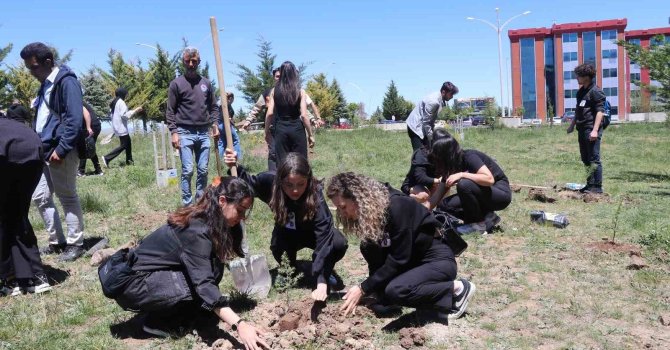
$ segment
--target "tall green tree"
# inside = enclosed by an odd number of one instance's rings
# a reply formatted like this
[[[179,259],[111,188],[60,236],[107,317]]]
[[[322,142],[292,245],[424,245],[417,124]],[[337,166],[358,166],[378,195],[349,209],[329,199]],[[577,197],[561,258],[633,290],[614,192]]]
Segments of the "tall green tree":
[[[306,91],[318,107],[320,112],[321,118],[329,124],[334,124],[338,122],[335,112],[339,102],[336,95],[333,92],[325,74],[321,73],[312,77],[307,83]]]
[[[0,49],[0,109],[5,109],[11,102],[11,97],[9,93],[9,81],[8,74],[4,67],[4,60],[11,51],[13,46],[10,42],[8,45]]]
[[[650,79],[659,82],[660,86],[653,86],[634,81],[634,83],[656,94],[658,101],[662,104],[663,108],[666,112],[670,112],[670,65],[667,63],[670,62],[670,42],[666,41],[663,35],[655,36],[652,41],[657,44],[652,45],[648,48],[644,48],[639,45],[627,42],[623,40],[617,43],[626,49],[627,53],[631,60],[637,62],[640,66],[649,70]]]
[[[109,107],[110,97],[108,91],[107,91],[102,77],[99,72],[99,68],[93,66],[86,71],[80,78],[80,82],[84,91],[83,98],[92,108],[99,118],[107,118],[109,111]]]
[[[392,80],[388,88],[386,93],[382,104],[383,116],[386,120],[391,120],[394,115],[396,120],[405,120],[414,107],[413,103],[405,99],[400,95],[396,86],[393,80]]]
[[[336,79],[333,79],[329,89],[331,93],[335,98],[336,103],[333,110],[334,117],[336,125],[339,125],[340,119],[352,119],[354,113],[349,113],[349,110],[347,108],[347,102],[339,85]]]
[[[379,106],[378,106],[371,116],[370,119],[370,123],[377,123],[381,122],[384,117],[383,118],[383,113]]]

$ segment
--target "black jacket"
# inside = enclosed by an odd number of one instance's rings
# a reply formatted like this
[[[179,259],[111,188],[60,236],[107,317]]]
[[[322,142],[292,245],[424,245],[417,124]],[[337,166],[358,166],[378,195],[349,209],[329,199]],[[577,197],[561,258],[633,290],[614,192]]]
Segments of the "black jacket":
[[[589,87],[582,87],[578,90],[577,97],[577,103],[575,113],[576,126],[581,129],[590,128],[594,127],[595,117],[598,112],[605,113],[605,106],[606,96],[601,88],[599,87],[593,82]]]
[[[320,186],[317,195],[317,202],[318,207],[314,217],[310,220],[303,220],[305,214],[304,207],[304,198],[294,201],[288,200],[286,204],[289,211],[295,213],[295,230],[299,234],[314,235],[316,244],[312,257],[313,262],[312,267],[312,274],[317,277],[317,283],[326,283],[326,279],[323,273],[324,265],[327,258],[331,253],[333,249],[333,217],[323,196],[322,189]],[[256,175],[248,174],[243,167],[238,166],[238,176],[253,187],[255,195],[264,202],[269,204],[272,198],[272,192],[275,176],[275,172],[263,172]],[[293,230],[276,224],[275,228],[282,230]]]
[[[217,307],[225,307],[228,303],[228,299],[222,295],[218,287],[223,275],[224,263],[219,260],[213,250],[213,245],[209,235],[209,229],[201,219],[191,219],[189,226],[183,229],[173,227],[167,224],[145,237],[131,253],[129,259],[129,264],[134,271],[179,270],[183,272],[196,295],[202,300],[204,309],[211,310]],[[242,234],[240,225],[230,228],[235,241],[241,240]]]
[[[378,245],[386,256],[385,263],[363,282],[361,284],[361,288],[365,294],[386,285],[394,278],[411,267],[417,266],[433,243],[435,233],[439,223],[429,210],[411,198],[388,186],[390,202],[387,208],[387,222],[385,227],[384,238],[380,241],[371,243]]]
[[[429,162],[427,150],[423,148],[419,148],[412,155],[410,168],[401,186],[401,191],[406,194],[409,195],[411,188],[417,185],[421,185],[430,189],[433,184],[434,184],[435,172],[434,166]]]

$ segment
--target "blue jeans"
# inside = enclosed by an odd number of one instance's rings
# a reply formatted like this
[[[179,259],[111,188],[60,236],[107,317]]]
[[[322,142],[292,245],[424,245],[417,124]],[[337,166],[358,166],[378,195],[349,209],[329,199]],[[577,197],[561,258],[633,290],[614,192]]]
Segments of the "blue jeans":
[[[192,127],[186,126],[184,127],[178,127],[180,146],[179,152],[182,165],[181,172],[181,180],[182,202],[184,206],[190,205],[202,196],[207,186],[208,176],[208,166],[210,145],[209,130],[209,126],[199,127]],[[195,200],[192,195],[191,188],[191,180],[193,173],[194,159],[197,164],[196,193]]]
[[[221,158],[223,157],[226,146],[227,141],[226,140],[224,126],[222,122],[219,122],[218,126],[220,135],[218,142],[218,150]],[[242,159],[242,151],[239,136],[236,129],[231,125],[231,130],[233,145],[234,150],[237,154],[238,161]]]
[[[601,127],[598,132],[598,137],[596,141],[590,141],[589,137],[593,127],[588,127],[583,129],[578,129],[578,140],[580,148],[580,154],[582,162],[586,167],[590,167],[587,179],[587,186],[591,187],[602,188],[602,166],[600,158],[600,145],[603,131]]]

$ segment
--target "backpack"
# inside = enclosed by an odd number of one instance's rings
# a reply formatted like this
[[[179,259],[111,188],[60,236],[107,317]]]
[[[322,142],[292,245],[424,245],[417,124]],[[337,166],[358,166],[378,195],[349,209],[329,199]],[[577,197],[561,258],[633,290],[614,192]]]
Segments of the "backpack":
[[[611,107],[610,103],[606,99],[604,107],[605,111],[603,116],[602,125],[603,130],[604,130],[608,127],[611,122]]]

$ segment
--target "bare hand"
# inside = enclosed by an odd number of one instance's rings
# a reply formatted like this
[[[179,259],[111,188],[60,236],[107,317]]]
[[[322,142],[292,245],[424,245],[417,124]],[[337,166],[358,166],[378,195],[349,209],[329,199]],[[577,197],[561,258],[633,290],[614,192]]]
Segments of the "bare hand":
[[[598,131],[593,129],[589,136],[589,140],[592,142],[597,140],[598,136]]]
[[[574,124],[570,124],[566,131],[569,134],[573,132],[574,130],[574,126],[575,128]]]
[[[179,134],[175,132],[171,134],[171,141],[173,148],[178,149],[180,148],[180,141]]]
[[[261,336],[265,335],[265,333],[258,329],[250,323],[243,321],[238,324],[238,335],[242,343],[247,350],[258,350],[263,348],[270,349],[269,345],[267,344]]]
[[[53,151],[49,159],[49,162],[58,164],[59,163],[63,160],[58,156],[57,152]]]
[[[430,198],[429,194],[426,192],[421,192],[417,193],[410,193],[410,197],[415,199],[417,202],[422,203],[426,201]]]
[[[218,127],[216,124],[214,124],[212,130],[212,137],[216,139],[218,139],[220,135]]]
[[[269,130],[267,128],[265,131],[265,140],[268,145],[269,146],[272,142],[272,136]]]
[[[313,136],[309,136],[308,141],[309,148],[314,148],[315,144],[315,140]]]
[[[463,173],[458,173],[450,175],[447,179],[446,184],[449,187],[453,186],[455,184],[463,177]]]
[[[344,304],[340,307],[340,311],[344,311],[344,316],[346,316],[350,313],[355,316],[356,308],[361,298],[363,293],[359,286],[355,286],[350,288],[342,299],[345,300]]]
[[[245,130],[249,130],[249,128],[251,124],[251,122],[246,120],[242,123],[241,127]]]
[[[229,148],[225,148],[224,159],[224,163],[230,168],[237,165],[237,153],[233,150]]]
[[[91,128],[87,128],[88,134],[88,136],[92,136],[94,133],[92,129]]]
[[[318,301],[325,301],[327,297],[328,293],[327,292],[327,287],[326,283],[318,283],[317,287],[316,289],[312,291],[311,296],[313,300]]]
[[[137,108],[136,112],[142,112],[143,111],[143,107],[141,106]]]

